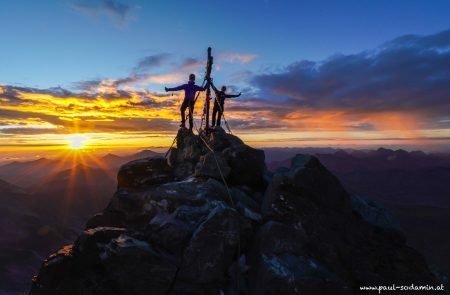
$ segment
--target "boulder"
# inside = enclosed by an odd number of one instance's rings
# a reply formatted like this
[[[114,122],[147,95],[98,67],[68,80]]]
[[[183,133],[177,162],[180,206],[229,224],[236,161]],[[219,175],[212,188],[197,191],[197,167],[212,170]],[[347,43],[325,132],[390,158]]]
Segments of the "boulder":
[[[265,183],[264,176],[266,169],[264,152],[250,147],[246,145],[238,145],[236,146],[229,147],[222,151],[226,160],[226,161],[231,169],[229,176],[229,183],[233,185],[246,185],[260,187],[264,187]]]
[[[256,267],[256,271],[250,275],[250,294],[254,295],[269,294],[304,294],[308,295],[323,294],[350,294],[351,291],[348,286],[335,275],[314,259],[306,257],[289,254],[281,254],[279,255],[262,255],[259,262]]]
[[[222,153],[216,152],[210,152],[205,155],[201,157],[199,161],[195,170],[195,176],[200,177],[207,177],[216,179],[222,181],[222,176],[226,181],[232,169],[228,165],[226,160]]]
[[[160,157],[153,158],[148,158],[132,161],[122,166],[119,171],[117,179],[119,188],[123,187],[134,188],[141,188],[146,186],[159,184],[164,183],[171,180],[172,176],[172,169],[164,158]]]
[[[309,196],[322,205],[349,210],[351,209],[350,198],[349,194],[345,190],[336,177],[322,165],[318,159],[313,156],[297,155],[292,159],[291,168],[289,173],[294,185],[301,190],[306,192]]]
[[[170,290],[178,269],[173,258],[163,252],[159,251],[146,241],[142,241],[124,234],[113,240],[107,247],[106,251],[103,257],[103,264],[109,278],[116,284],[120,294],[149,294],[149,290],[153,294],[168,294]]]
[[[380,204],[372,200],[368,200],[356,195],[352,195],[351,199],[352,209],[356,212],[366,221],[376,226],[388,229],[396,230],[400,231],[400,226],[389,211]]]
[[[239,138],[238,137],[231,134],[227,134],[220,126],[216,126],[211,134],[207,138],[208,143],[213,150],[217,151],[221,151],[229,147],[236,147],[242,145],[244,145],[244,142]]]
[[[343,292],[347,294],[356,293],[360,284],[376,284],[405,283],[409,281],[436,282],[434,277],[426,265],[424,258],[406,244],[402,234],[389,228],[381,227],[363,218],[352,209],[350,196],[335,177],[314,157],[306,156],[296,156],[290,170],[275,174],[266,192],[263,204],[264,219],[278,222],[262,227],[255,245],[261,245],[250,252],[255,255],[249,268],[263,272],[255,275],[251,273],[254,277],[262,276],[275,281],[270,285],[274,288],[277,283],[282,290],[290,285],[290,293],[294,294],[299,290],[307,294],[327,293],[328,288],[336,288],[336,293]],[[304,274],[293,269],[286,257],[305,265],[311,261],[320,266],[320,273],[312,280],[304,280]],[[273,278],[274,272],[270,265],[284,269],[295,284],[288,284],[277,276]],[[271,227],[277,228],[284,240],[271,241],[277,237]],[[321,286],[316,286],[317,279],[322,280]],[[261,294],[273,294],[269,291]],[[327,281],[322,281],[325,274]]]

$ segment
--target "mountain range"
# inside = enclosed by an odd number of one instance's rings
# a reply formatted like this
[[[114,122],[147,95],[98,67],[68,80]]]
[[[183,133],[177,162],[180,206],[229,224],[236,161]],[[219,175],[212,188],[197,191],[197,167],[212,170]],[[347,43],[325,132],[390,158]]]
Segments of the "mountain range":
[[[6,280],[1,284],[0,293],[10,294],[12,290],[26,291],[29,286],[29,278],[36,272],[42,258],[63,245],[74,240],[89,217],[105,208],[110,201],[116,187],[116,176],[121,166],[133,160],[162,155],[153,151],[145,150],[139,153],[127,156],[108,154],[102,157],[73,161],[43,158],[27,162],[13,162],[0,167],[0,219],[0,228],[4,234],[0,240],[0,275]],[[344,150],[329,148],[274,148],[265,150],[266,160],[269,171],[275,171],[291,165],[292,158],[298,153],[314,155],[337,177],[351,194],[366,197],[378,201],[391,211],[398,220],[410,244],[424,253],[428,261],[448,275],[450,272],[450,257],[447,252],[450,247],[450,241],[444,237],[450,224],[450,156],[446,154],[429,154],[419,151],[408,152],[403,150],[393,150],[381,148],[377,150]]]
[[[219,130],[211,134],[196,135],[180,128],[175,147],[171,148],[168,158],[152,157],[135,160],[122,165],[117,174],[117,189],[104,209],[87,221],[85,230],[74,241],[47,257],[33,281],[30,295],[68,294],[250,294],[360,294],[360,287],[374,285],[410,285],[412,281],[417,284],[439,286],[446,283],[446,276],[429,265],[422,255],[412,247],[392,215],[377,202],[349,193],[334,174],[327,169],[316,156],[298,154],[292,158],[288,167],[281,167],[275,171],[267,171],[264,151],[250,147],[237,137]]]
[[[116,173],[121,165],[132,160],[143,157],[160,155],[154,151],[145,150],[135,154],[124,157],[109,154],[102,157],[82,160],[52,159],[43,158],[25,162],[12,162],[0,167],[0,227],[2,234],[0,238],[0,295],[28,290],[30,277],[36,272],[43,258],[64,244],[72,241],[84,226],[86,220],[94,214],[100,211],[105,207],[116,187]]]

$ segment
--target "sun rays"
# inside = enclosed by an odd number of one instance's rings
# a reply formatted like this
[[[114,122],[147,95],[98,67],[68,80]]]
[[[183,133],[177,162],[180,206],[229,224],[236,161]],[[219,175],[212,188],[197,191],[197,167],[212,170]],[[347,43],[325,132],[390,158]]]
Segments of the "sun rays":
[[[68,136],[67,137],[66,139],[68,143],[68,147],[73,150],[77,150],[85,148],[87,146],[88,142],[90,139],[87,135],[79,134],[72,134]]]

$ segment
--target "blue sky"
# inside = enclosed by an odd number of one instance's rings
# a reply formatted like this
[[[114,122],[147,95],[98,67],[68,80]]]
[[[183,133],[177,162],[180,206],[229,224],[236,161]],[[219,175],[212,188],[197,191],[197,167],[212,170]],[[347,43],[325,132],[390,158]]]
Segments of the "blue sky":
[[[348,54],[374,48],[386,41],[405,34],[415,34],[426,35],[450,28],[450,1],[273,1],[269,0],[229,1],[63,1],[52,0],[33,1],[2,1],[0,13],[0,28],[3,41],[0,47],[0,83],[45,88],[57,86],[70,87],[76,82],[98,78],[118,78],[127,76],[139,60],[148,55],[166,52],[180,59],[190,57],[201,58],[207,46],[212,46],[215,52],[245,53],[258,55],[255,61],[245,66],[227,68],[223,80],[234,71],[244,70],[261,71],[268,68],[275,69],[303,59],[318,61],[336,53]],[[108,4],[116,7],[115,11],[108,8]]]

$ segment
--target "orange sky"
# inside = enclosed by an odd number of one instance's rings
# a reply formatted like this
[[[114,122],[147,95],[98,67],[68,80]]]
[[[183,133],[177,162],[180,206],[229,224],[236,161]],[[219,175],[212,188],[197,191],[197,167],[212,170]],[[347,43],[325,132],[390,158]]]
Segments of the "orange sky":
[[[122,97],[116,90],[104,87],[95,95],[58,96],[53,93],[17,91],[16,96],[20,102],[0,105],[0,111],[3,115],[0,120],[1,131],[0,135],[2,156],[2,160],[18,158],[22,155],[39,157],[53,154],[58,151],[70,149],[71,142],[71,134],[82,134],[85,138],[83,144],[85,151],[101,153],[112,152],[127,153],[146,148],[163,150],[171,144],[179,123],[179,105],[182,98],[181,93],[169,94],[127,91],[128,97]],[[280,116],[269,107],[265,109],[257,108],[252,112],[252,102],[241,102],[237,100],[228,102],[227,107],[232,110],[226,113],[226,117],[235,133],[252,145],[259,147],[290,146],[321,146],[344,147],[409,146],[416,147],[439,144],[444,145],[450,133],[447,129],[422,130],[417,124],[418,120],[415,115],[396,112],[384,112],[372,114],[350,114],[337,110],[316,111],[311,109],[295,109]],[[355,128],[360,122],[369,122],[378,127],[374,130],[359,130]],[[196,119],[200,118],[204,96],[202,94],[196,107]],[[242,121],[247,123],[246,128],[239,128]],[[248,106],[247,110],[239,110],[244,106]],[[0,88],[0,94],[5,92],[4,88]],[[435,138],[442,138],[438,143]]]

